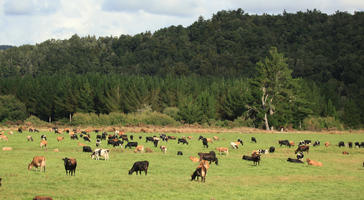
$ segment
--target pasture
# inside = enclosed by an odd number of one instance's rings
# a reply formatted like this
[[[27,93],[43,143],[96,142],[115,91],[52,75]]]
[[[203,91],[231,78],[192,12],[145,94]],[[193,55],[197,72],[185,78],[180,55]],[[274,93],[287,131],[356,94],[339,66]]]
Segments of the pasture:
[[[110,149],[110,160],[92,160],[89,153],[82,152],[82,147],[77,145],[78,141],[95,149],[96,133],[91,133],[91,143],[81,140],[71,140],[67,133],[61,135],[66,138],[62,141],[58,142],[56,138],[58,134],[48,132],[30,133],[25,130],[22,134],[16,132],[12,135],[7,135],[9,141],[0,141],[0,176],[2,183],[0,190],[0,199],[30,199],[37,195],[51,196],[55,199],[194,199],[281,199],[364,199],[363,193],[364,183],[364,148],[337,147],[338,141],[350,142],[364,142],[364,133],[351,134],[303,133],[211,133],[166,133],[179,139],[182,135],[193,136],[188,145],[182,144],[177,144],[177,140],[171,140],[167,142],[160,141],[157,149],[152,142],[145,143],[145,136],[159,136],[159,133],[125,133],[134,136],[134,141],[152,149],[154,153],[135,153],[131,150],[107,145],[107,141],[102,140],[101,147]],[[190,181],[191,175],[198,165],[189,160],[189,156],[197,156],[197,152],[206,152],[215,151],[219,160],[219,165],[211,164],[207,174],[205,183]],[[294,152],[297,147],[298,142],[305,139],[318,140],[322,143],[316,147],[310,146],[309,154],[305,153],[304,161],[308,158],[322,162],[322,167],[308,166],[306,162],[302,164],[290,163],[286,161],[288,157],[295,158]],[[242,155],[250,155],[254,149],[267,149],[273,145],[277,150],[271,154],[263,155],[259,166],[254,166],[252,162],[242,160]],[[149,160],[148,175],[128,175],[128,171],[132,166],[134,161]],[[46,156],[46,173],[33,170],[28,171],[27,167],[34,156]],[[64,157],[76,158],[78,163],[75,176],[66,176],[63,161]],[[199,135],[211,138],[218,135],[219,140],[209,144],[209,149],[203,148],[202,142],[198,140]],[[287,139],[295,142],[295,147],[278,146],[278,140]],[[46,134],[48,141],[48,150],[40,149],[41,134]],[[229,155],[219,155],[215,149],[217,147],[229,147]],[[242,139],[244,145],[236,149],[231,149],[230,142]],[[159,148],[160,145],[165,145],[168,149],[164,155]],[[2,151],[2,147],[13,147],[12,151]],[[252,135],[257,139],[257,143],[249,142]],[[28,142],[26,136],[31,135],[35,141]],[[177,156],[177,151],[182,151],[184,156]],[[323,144],[327,141],[332,144],[328,147]],[[343,155],[342,151],[347,151],[350,155]],[[52,151],[59,148],[59,152]],[[140,141],[139,136],[143,137]]]

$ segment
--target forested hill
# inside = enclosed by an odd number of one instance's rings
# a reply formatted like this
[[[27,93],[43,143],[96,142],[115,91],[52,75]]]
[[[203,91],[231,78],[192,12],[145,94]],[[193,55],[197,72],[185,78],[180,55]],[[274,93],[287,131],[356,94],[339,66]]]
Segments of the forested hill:
[[[164,77],[168,75],[187,76],[194,75],[206,77],[225,78],[254,78],[257,73],[257,62],[265,58],[268,54],[268,50],[273,46],[277,47],[279,53],[283,53],[287,60],[288,67],[293,70],[292,77],[307,80],[312,80],[319,85],[322,96],[339,110],[343,111],[345,106],[349,103],[352,110],[359,110],[356,124],[364,122],[364,106],[361,102],[364,96],[364,12],[358,12],[351,14],[344,12],[339,12],[329,15],[316,10],[296,13],[283,13],[279,15],[250,15],[239,9],[230,11],[221,11],[213,15],[211,19],[200,18],[189,27],[175,26],[161,29],[153,33],[145,32],[133,36],[123,35],[116,37],[81,37],[74,35],[68,40],[57,40],[51,39],[36,45],[25,45],[0,51],[0,77],[22,77],[28,75],[34,77],[50,75],[98,73],[102,74],[139,75]]]
[[[6,45],[0,45],[0,50],[5,50],[13,47],[14,46]]]

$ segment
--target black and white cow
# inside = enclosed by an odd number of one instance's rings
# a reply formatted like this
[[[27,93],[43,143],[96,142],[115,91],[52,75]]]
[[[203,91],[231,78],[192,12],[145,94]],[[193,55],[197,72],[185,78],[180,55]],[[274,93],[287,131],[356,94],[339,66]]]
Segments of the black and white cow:
[[[109,160],[109,154],[110,150],[108,149],[95,149],[93,153],[92,152],[91,157],[92,159],[96,158],[94,159],[99,160],[100,157],[103,157],[105,161],[106,160]]]

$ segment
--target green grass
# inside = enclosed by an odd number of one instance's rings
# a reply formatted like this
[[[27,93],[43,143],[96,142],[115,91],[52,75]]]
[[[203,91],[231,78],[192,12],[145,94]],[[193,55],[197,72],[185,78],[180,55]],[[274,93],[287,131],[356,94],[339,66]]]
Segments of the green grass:
[[[0,148],[7,146],[13,147],[13,151],[0,151],[0,175],[3,179],[0,189],[0,199],[30,199],[37,195],[51,196],[55,199],[196,199],[303,199],[363,199],[364,177],[364,169],[362,165],[364,158],[364,149],[337,148],[338,141],[364,141],[364,134],[330,134],[314,133],[306,134],[280,133],[274,134],[270,133],[240,134],[234,133],[202,134],[207,137],[219,136],[220,140],[210,144],[210,149],[203,149],[201,141],[197,140],[199,133],[184,134],[194,136],[189,145],[178,144],[172,140],[167,143],[159,143],[167,146],[168,152],[164,155],[159,149],[153,147],[152,143],[145,143],[145,136],[154,135],[149,133],[134,133],[134,139],[147,147],[151,148],[156,152],[150,153],[135,153],[130,149],[110,148],[104,140],[101,146],[112,149],[109,161],[101,160],[97,161],[90,158],[90,153],[83,153],[81,147],[77,146],[77,141],[70,140],[69,136],[65,134],[65,141],[57,142],[55,133],[25,133],[20,134],[8,135],[9,142],[0,141]],[[207,152],[217,147],[229,147],[230,155],[218,155],[219,165],[212,164],[207,174],[206,183],[190,182],[190,176],[198,164],[190,161],[189,156],[197,156],[197,152]],[[321,161],[324,167],[315,167],[304,164],[295,164],[286,162],[287,157],[295,157],[294,152],[295,148],[279,147],[278,139],[294,140],[296,144],[303,139],[320,140],[322,145],[318,147],[311,147],[309,155],[305,154],[305,158]],[[276,146],[276,153],[263,155],[260,166],[253,166],[252,163],[241,159],[243,154],[249,154],[255,149],[266,149],[272,146]],[[147,160],[151,163],[147,176],[127,175],[134,161]],[[46,172],[28,171],[27,166],[35,155],[45,155],[47,164]],[[76,176],[66,176],[62,158],[73,157],[78,161]],[[240,137],[244,142],[244,146],[235,151],[230,148],[229,143]],[[48,139],[48,151],[39,148],[40,134],[46,134]],[[250,143],[250,136],[256,136],[258,144]],[[35,141],[27,142],[26,135],[32,135]],[[92,133],[92,148],[95,148],[95,133]],[[328,140],[332,145],[328,149],[322,144]],[[351,155],[341,155],[343,150],[348,151]],[[184,156],[177,156],[177,151],[183,151]],[[178,137],[182,134],[170,133]],[[53,152],[56,147],[61,152]],[[143,136],[142,140],[137,139],[139,135]]]

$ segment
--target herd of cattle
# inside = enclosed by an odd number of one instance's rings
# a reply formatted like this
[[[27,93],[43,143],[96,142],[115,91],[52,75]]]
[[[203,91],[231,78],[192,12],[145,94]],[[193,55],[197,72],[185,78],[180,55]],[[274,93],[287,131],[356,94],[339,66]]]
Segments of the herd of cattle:
[[[64,133],[68,133],[71,140],[82,140],[85,142],[92,143],[90,132],[96,132],[96,137],[95,144],[97,148],[92,150],[91,146],[78,142],[78,146],[82,146],[82,151],[91,153],[90,158],[98,160],[101,158],[109,160],[110,149],[99,148],[103,140],[107,141],[106,144],[115,147],[134,149],[134,153],[153,152],[151,148],[146,148],[141,144],[142,136],[138,136],[139,141],[132,135],[127,135],[121,131],[113,130],[113,132],[105,132],[101,133],[97,130],[87,130],[65,129],[61,132],[58,128],[54,128],[50,131],[60,135]],[[199,164],[191,176],[191,180],[198,180],[201,176],[201,181],[205,182],[207,171],[213,161],[217,166],[219,164],[215,151],[210,151],[207,153],[199,152],[197,157],[189,156],[190,160],[194,162],[199,162]],[[314,147],[320,145],[320,141],[303,140],[299,142],[295,151],[296,158],[288,158],[287,161],[294,163],[303,163],[304,151],[308,154],[311,144]],[[157,136],[149,136],[145,137],[145,143],[151,142],[156,148],[162,141],[177,140],[177,144],[189,145],[188,140],[192,140],[192,136],[178,138],[164,134]],[[252,161],[255,166],[259,165],[262,155],[275,152],[275,147],[272,146],[267,149],[259,149],[252,151],[251,155],[243,155],[242,160]],[[45,172],[46,160],[45,156],[35,156],[28,166],[28,170],[35,168]],[[77,162],[75,158],[63,158],[66,175],[76,175]],[[130,175],[135,172],[140,174],[143,170],[147,176],[149,161],[136,161],[128,173]],[[199,136],[198,140],[201,140],[203,148],[209,149],[209,143],[220,139],[216,136],[209,138]],[[345,147],[354,148],[352,147],[364,148],[364,142],[348,142],[347,145],[342,141],[338,143],[338,147]],[[244,144],[240,138],[235,141],[229,143],[232,150],[237,149]],[[47,136],[43,134],[40,137],[40,148],[47,150]],[[291,147],[296,145],[293,141],[285,140],[279,140],[277,145]],[[222,154],[229,155],[229,147],[217,147],[216,150],[220,155]],[[318,166],[322,166],[321,162],[312,160],[307,157],[306,161],[308,165]],[[0,134],[0,140],[8,141],[8,138],[3,130]],[[163,153],[167,152],[167,145],[160,145],[159,148]],[[27,135],[27,142],[34,142],[33,136]],[[64,140],[64,136],[58,136],[56,141],[60,142]],[[11,151],[12,147],[3,147],[3,151]],[[252,136],[250,142],[257,143],[257,139]],[[36,129],[30,128],[28,132],[40,132]],[[183,155],[183,151],[178,151],[176,155]],[[325,142],[326,147],[330,146],[330,142]],[[19,128],[18,132],[23,134],[23,130]],[[13,135],[12,130],[6,134]],[[343,154],[347,154],[346,150]],[[0,179],[0,187],[1,185],[1,177]]]

